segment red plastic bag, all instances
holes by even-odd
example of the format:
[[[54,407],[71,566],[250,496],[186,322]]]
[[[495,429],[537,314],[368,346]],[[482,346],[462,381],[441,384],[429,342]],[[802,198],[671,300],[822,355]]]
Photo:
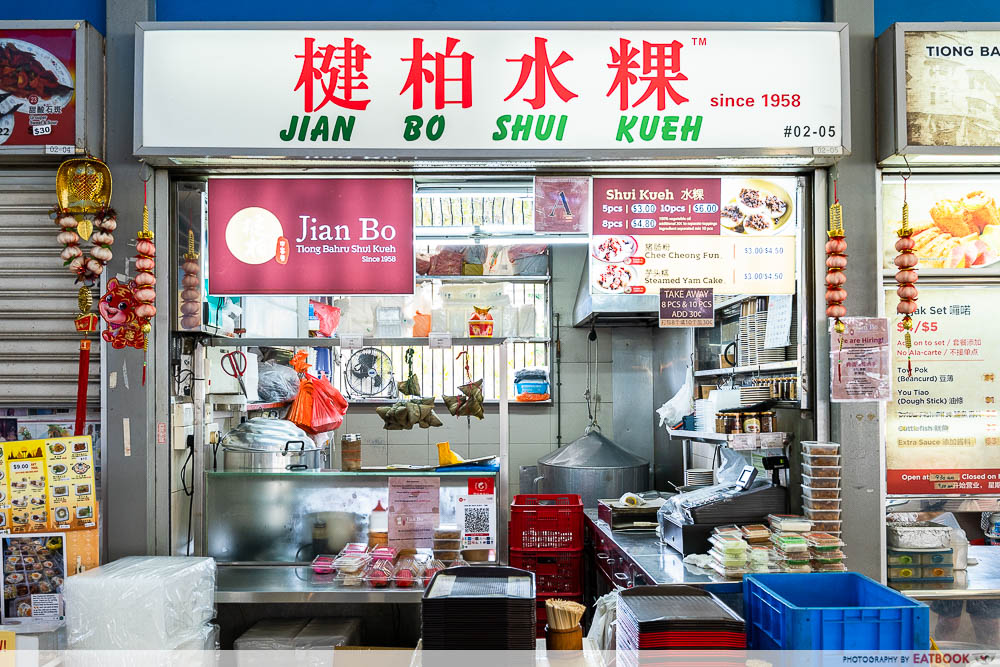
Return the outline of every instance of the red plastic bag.
[[[311,300],[309,301],[319,322],[319,330],[320,334],[326,337],[331,337],[338,327],[341,317],[341,309],[337,307]]]
[[[291,362],[291,366],[304,375],[300,382],[299,392],[289,409],[286,418],[311,434],[316,434],[334,430],[342,424],[349,405],[341,393],[328,380],[314,377],[305,371],[310,366],[305,363],[306,352],[297,352]]]

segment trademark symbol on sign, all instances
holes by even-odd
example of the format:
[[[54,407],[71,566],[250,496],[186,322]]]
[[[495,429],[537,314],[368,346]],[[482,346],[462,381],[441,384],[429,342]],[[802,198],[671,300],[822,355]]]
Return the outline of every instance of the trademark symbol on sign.
[[[707,37],[692,37],[692,44],[696,46],[707,46]]]

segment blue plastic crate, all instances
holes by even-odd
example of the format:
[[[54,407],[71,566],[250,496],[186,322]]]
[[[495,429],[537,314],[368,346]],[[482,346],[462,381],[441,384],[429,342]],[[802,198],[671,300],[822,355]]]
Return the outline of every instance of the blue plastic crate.
[[[923,603],[909,598],[858,573],[838,573],[788,574],[754,574],[745,576],[743,583],[743,599],[748,649],[757,650],[926,650],[929,646],[929,608]]]

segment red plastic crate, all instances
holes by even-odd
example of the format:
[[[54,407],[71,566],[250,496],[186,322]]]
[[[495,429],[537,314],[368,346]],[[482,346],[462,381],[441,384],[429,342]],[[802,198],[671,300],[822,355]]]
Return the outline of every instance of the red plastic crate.
[[[508,535],[511,550],[530,550],[579,551],[583,549],[584,533],[584,518],[581,497],[577,494],[537,494],[533,495],[516,495],[512,501]]]
[[[583,596],[547,595],[538,594],[536,606],[536,638],[545,638],[545,629],[547,622],[547,615],[545,603],[545,599],[558,598],[583,604]]]
[[[510,551],[509,566],[535,572],[536,590],[538,596],[555,594],[574,596],[582,594],[582,552],[512,551]]]

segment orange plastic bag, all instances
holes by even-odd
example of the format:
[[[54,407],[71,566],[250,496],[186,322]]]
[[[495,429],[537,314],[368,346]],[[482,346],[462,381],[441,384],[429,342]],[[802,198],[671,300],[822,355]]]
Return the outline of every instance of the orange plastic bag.
[[[285,418],[308,432],[314,434],[334,430],[340,426],[349,406],[342,394],[325,379],[315,377],[306,372],[310,365],[305,363],[306,352],[298,352],[292,357],[291,366],[297,371],[303,374],[299,387],[299,391]]]
[[[424,337],[428,337],[431,329],[431,315],[416,311],[414,316],[413,337],[417,338]]]

